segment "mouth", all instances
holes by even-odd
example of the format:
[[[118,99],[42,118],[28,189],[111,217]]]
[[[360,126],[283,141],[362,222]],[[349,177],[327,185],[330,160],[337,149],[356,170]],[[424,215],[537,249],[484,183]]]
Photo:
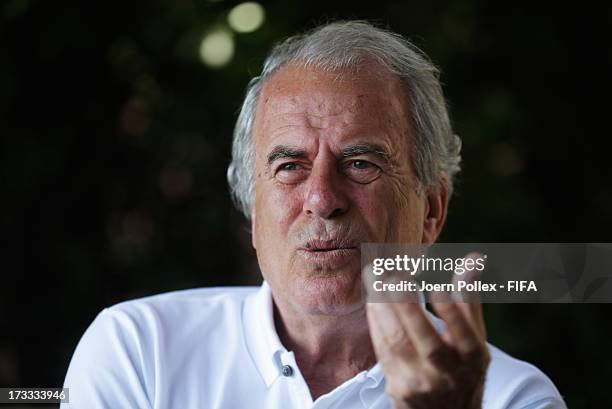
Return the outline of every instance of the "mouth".
[[[358,246],[354,243],[348,242],[340,240],[310,240],[300,249],[307,252],[316,253],[329,252],[347,250],[356,250]]]
[[[307,242],[303,247],[299,248],[300,253],[308,260],[314,263],[321,264],[326,264],[330,266],[339,266],[350,262],[354,257],[359,256],[360,252],[358,244],[339,240],[313,240]]]

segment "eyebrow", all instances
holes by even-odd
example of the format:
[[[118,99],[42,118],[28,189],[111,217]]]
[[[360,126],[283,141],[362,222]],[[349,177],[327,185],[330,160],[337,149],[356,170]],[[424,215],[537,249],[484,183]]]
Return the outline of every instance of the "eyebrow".
[[[293,147],[282,145],[277,145],[267,156],[267,162],[268,166],[278,159],[287,158],[302,158],[308,156],[305,150]]]
[[[347,147],[342,150],[341,153],[343,157],[350,157],[367,154],[375,154],[381,157],[386,163],[390,163],[390,154],[380,145],[368,143],[364,143]]]
[[[345,158],[368,154],[375,154],[381,157],[386,163],[390,163],[390,155],[381,145],[368,143],[360,143],[362,144],[353,145],[342,149],[341,156]],[[284,145],[278,145],[273,148],[271,152],[267,156],[267,165],[270,166],[275,160],[286,158],[303,158],[307,156],[307,152],[302,149]]]

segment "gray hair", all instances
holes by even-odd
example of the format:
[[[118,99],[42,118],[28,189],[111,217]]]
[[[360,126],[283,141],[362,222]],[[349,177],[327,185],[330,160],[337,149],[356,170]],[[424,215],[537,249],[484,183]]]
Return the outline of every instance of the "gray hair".
[[[415,138],[411,160],[419,191],[445,183],[450,195],[452,191],[453,177],[460,169],[460,155],[461,139],[453,134],[439,80],[439,72],[422,51],[398,34],[376,27],[365,21],[339,21],[318,27],[304,34],[291,37],[276,45],[267,57],[261,74],[250,81],[233,135],[232,160],[228,168],[227,177],[234,202],[249,220],[254,197],[254,152],[251,134],[259,96],[264,85],[277,70],[288,63],[298,63],[330,71],[354,68],[366,57],[373,58],[394,74],[398,76],[404,85],[411,115],[409,119]]]

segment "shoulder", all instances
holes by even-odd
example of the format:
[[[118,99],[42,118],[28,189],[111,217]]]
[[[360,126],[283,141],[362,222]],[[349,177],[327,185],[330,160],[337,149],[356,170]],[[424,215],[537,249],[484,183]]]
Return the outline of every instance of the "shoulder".
[[[550,378],[534,365],[511,356],[495,346],[488,344],[491,360],[487,373],[484,398],[483,402],[505,402],[503,407],[514,408],[548,407],[553,408],[566,408],[561,395]]]
[[[112,337],[117,338],[115,343],[127,351],[133,348],[138,350],[140,357],[157,361],[159,352],[178,351],[186,352],[191,348],[201,347],[201,344],[190,344],[190,340],[206,339],[210,345],[213,340],[209,334],[239,334],[242,330],[242,318],[244,302],[252,294],[257,293],[258,287],[216,287],[175,291],[122,302],[104,309],[93,322],[80,343],[88,341],[92,343],[92,347],[103,348],[98,340],[108,340]],[[87,336],[89,332],[101,334],[94,339]]]
[[[172,362],[186,362],[182,359],[192,355],[191,351],[202,345],[202,339],[218,343],[222,340],[215,340],[210,335],[215,334],[229,343],[227,335],[239,333],[244,302],[251,294],[256,293],[259,287],[217,287],[176,291],[122,302],[102,310],[87,329],[79,342],[71,360],[65,382],[65,387],[71,387],[70,402],[85,404],[92,408],[109,407],[108,398],[112,397],[112,407],[148,408],[156,393],[156,388],[164,374],[172,369]]]
[[[92,323],[88,331],[95,330],[95,327],[104,327],[112,332],[125,332],[124,336],[147,340],[149,344],[158,336],[187,336],[192,332],[205,332],[215,327],[240,325],[240,319],[244,302],[247,297],[257,291],[258,287],[215,287],[184,290],[170,292],[122,302],[104,309]]]
[[[257,291],[260,287],[215,287],[213,288],[201,288],[169,292],[122,302],[114,305],[103,310],[101,314],[122,319],[134,320],[144,324],[156,322],[171,325],[183,325],[191,319],[202,321],[210,315],[218,316],[219,313],[228,313],[239,312],[246,298]]]
[[[487,343],[491,358],[486,376],[483,400],[483,408],[524,409],[562,409],[566,407],[562,397],[554,384],[547,375],[535,366],[527,362],[513,357],[490,343]],[[428,316],[438,331],[443,332],[446,328],[446,323],[428,311]]]

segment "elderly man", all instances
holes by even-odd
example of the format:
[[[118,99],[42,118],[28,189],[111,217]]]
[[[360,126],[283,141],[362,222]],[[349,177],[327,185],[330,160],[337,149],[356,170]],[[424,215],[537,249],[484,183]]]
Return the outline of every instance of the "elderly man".
[[[551,381],[538,369],[487,344],[480,304],[433,303],[437,318],[417,303],[364,303],[361,291],[360,242],[434,243],[444,224],[454,175],[459,169],[460,141],[452,133],[435,68],[416,48],[399,36],[362,22],[340,22],[326,25],[277,45],[267,58],[262,74],[251,82],[235,130],[232,162],[227,175],[237,204],[251,222],[253,243],[265,282],[260,288],[223,288],[180,291],[122,303],[104,310],[85,333],[72,359],[65,384],[70,390],[70,402],[65,408],[443,408],[564,408],[564,403]]]

